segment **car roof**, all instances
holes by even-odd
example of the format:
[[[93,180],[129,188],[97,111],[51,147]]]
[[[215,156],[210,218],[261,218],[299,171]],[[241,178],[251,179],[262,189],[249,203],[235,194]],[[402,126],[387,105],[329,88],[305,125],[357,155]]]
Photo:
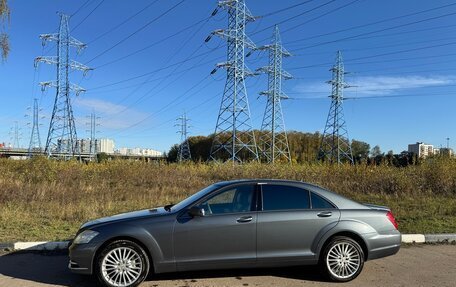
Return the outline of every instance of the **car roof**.
[[[340,209],[369,209],[368,207],[355,201],[350,199],[335,192],[330,191],[317,185],[301,181],[294,180],[278,179],[238,179],[236,180],[224,181],[216,183],[222,186],[227,186],[241,183],[270,184],[281,184],[299,187],[305,189],[309,190],[325,198],[330,201],[334,204]]]

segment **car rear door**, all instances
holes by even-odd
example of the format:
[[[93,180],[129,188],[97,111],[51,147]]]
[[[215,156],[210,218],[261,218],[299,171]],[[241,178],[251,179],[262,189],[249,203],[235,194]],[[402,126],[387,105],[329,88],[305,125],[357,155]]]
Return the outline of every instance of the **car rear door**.
[[[314,262],[316,259],[315,254],[312,248],[313,243],[328,229],[336,225],[340,216],[340,211],[331,205],[324,208],[312,209],[311,204],[310,191],[293,185],[267,183],[261,185],[261,190],[260,205],[258,213],[257,234],[257,260],[259,265],[271,266],[289,264],[301,264],[305,261]]]
[[[256,225],[257,221],[256,204],[256,194],[257,184],[241,184],[225,188],[194,204],[205,209],[205,216],[192,218],[185,212],[179,216],[175,224],[173,244],[177,270],[215,269],[222,268],[236,268],[255,263],[256,257]]]

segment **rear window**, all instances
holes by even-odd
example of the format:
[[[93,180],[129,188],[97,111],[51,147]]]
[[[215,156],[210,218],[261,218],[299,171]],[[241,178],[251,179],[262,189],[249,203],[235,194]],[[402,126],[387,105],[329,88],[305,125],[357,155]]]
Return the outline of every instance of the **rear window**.
[[[325,199],[318,195],[312,192],[311,191],[311,196],[312,208],[315,209],[332,209],[336,207],[333,205]]]
[[[310,209],[309,191],[299,188],[290,186],[278,185],[266,185],[262,185],[263,211],[280,210],[305,209]]]

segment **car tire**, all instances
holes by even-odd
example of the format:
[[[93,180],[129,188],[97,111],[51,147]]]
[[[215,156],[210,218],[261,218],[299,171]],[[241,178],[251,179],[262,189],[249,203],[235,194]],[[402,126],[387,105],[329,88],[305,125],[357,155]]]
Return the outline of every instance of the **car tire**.
[[[148,256],[145,251],[141,246],[134,242],[126,240],[118,240],[110,243],[102,249],[96,259],[95,273],[102,286],[111,287],[117,287],[121,286],[130,287],[138,286],[147,276],[149,271],[150,265]]]
[[[322,271],[330,281],[341,282],[347,282],[356,278],[362,271],[364,263],[364,253],[362,248],[356,241],[351,238],[343,236],[336,236],[326,245],[320,257],[319,264]]]

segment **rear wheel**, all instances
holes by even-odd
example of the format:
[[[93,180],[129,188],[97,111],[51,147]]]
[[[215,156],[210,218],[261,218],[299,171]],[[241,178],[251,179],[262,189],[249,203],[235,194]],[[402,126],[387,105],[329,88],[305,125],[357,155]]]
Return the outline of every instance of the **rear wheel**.
[[[103,249],[97,258],[96,274],[100,282],[103,286],[114,287],[131,287],[138,286],[146,277],[149,271],[149,262],[147,254],[142,247],[132,241],[124,240],[119,240],[111,243]]]
[[[346,282],[355,279],[362,271],[364,263],[364,253],[360,245],[354,240],[348,237],[338,236],[333,238],[325,248],[320,259],[320,266],[323,271],[330,280],[338,282]]]

